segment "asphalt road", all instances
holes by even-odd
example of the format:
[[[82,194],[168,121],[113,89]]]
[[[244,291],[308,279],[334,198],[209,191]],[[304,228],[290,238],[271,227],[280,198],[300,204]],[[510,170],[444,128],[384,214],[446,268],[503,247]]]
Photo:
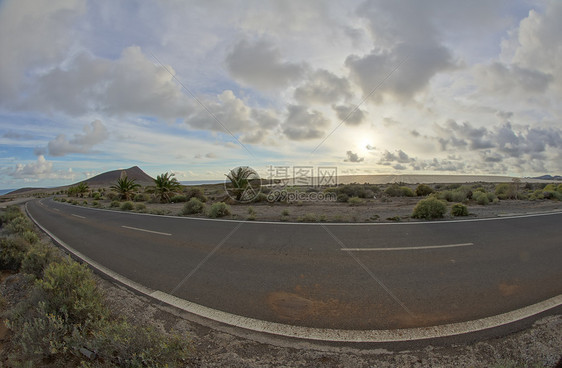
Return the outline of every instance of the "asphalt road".
[[[251,318],[300,326],[339,329],[391,329],[429,326],[472,320],[495,315],[533,304],[562,293],[562,213],[501,219],[452,222],[347,225],[341,224],[302,224],[219,221],[131,214],[123,212],[98,210],[65,204],[45,199],[28,202],[28,211],[44,227],[67,244],[102,265],[138,283],[207,307]]]

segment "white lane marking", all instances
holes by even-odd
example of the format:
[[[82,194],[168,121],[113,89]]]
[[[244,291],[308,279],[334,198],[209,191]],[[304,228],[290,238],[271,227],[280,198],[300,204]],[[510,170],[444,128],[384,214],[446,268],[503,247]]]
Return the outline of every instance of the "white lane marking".
[[[393,251],[414,250],[434,249],[445,248],[462,247],[467,246],[471,246],[475,244],[471,243],[462,243],[460,244],[439,245],[437,246],[427,246],[407,247],[385,248],[341,248],[342,251]]]
[[[85,219],[86,217],[74,214],[70,214],[73,216],[78,218]]]
[[[170,236],[173,234],[168,233],[160,232],[144,229],[132,227],[126,226],[120,226],[123,228],[134,230],[151,233],[161,235]]]

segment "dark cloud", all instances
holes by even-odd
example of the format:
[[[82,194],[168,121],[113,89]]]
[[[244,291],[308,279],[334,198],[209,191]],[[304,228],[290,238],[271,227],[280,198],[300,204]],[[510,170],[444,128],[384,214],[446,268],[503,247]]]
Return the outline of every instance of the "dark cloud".
[[[545,91],[549,85],[554,79],[551,74],[532,69],[524,68],[517,65],[508,65],[497,62],[491,63],[493,64],[477,67],[476,72],[480,86],[488,92],[495,93],[508,94],[518,91],[526,93],[541,93]]]
[[[346,125],[353,126],[359,125],[363,122],[366,117],[366,112],[360,109],[353,106],[348,106],[340,105],[338,106],[332,106],[333,110],[335,110],[339,120],[344,122]]]
[[[347,151],[346,154],[347,159],[344,159],[344,162],[351,162],[356,163],[364,161],[364,157],[359,157],[357,153],[353,153],[352,151]]]
[[[305,64],[297,64],[282,60],[281,54],[274,44],[266,40],[261,40],[254,42],[250,42],[246,40],[240,40],[226,58],[226,63],[231,75],[238,80],[245,84],[259,88],[272,89],[283,88],[290,82],[296,79],[301,78],[306,69]]]
[[[345,78],[341,78],[326,70],[321,69],[316,71],[311,75],[309,80],[304,84],[295,89],[294,96],[297,101],[302,104],[312,104],[316,103],[323,104],[331,104],[336,103],[342,99],[347,99],[352,96],[350,82]]]
[[[75,134],[73,138],[69,140],[64,134],[59,135],[53,140],[49,142],[47,146],[49,154],[52,156],[62,156],[74,153],[88,153],[95,145],[100,143],[107,139],[109,136],[108,132],[104,124],[98,120],[94,120],[91,124],[84,127],[84,134]]]
[[[316,111],[309,112],[306,107],[297,105],[288,105],[288,114],[284,123],[283,124],[283,132],[290,140],[307,140],[321,138],[324,134],[324,129],[328,126],[329,122],[320,112]]]

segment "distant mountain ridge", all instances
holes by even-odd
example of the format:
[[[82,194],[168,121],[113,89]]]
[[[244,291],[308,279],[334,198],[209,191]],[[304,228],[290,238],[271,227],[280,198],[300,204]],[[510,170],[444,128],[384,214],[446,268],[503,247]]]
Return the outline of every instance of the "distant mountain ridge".
[[[115,184],[120,177],[124,171],[129,179],[134,179],[136,183],[145,186],[154,184],[154,179],[137,166],[134,166],[127,169],[122,169],[105,172],[88,179],[81,181],[86,183],[90,186],[109,186]]]
[[[550,175],[541,175],[543,176],[535,177],[532,179],[549,180],[562,181],[562,176],[558,175],[554,176]]]

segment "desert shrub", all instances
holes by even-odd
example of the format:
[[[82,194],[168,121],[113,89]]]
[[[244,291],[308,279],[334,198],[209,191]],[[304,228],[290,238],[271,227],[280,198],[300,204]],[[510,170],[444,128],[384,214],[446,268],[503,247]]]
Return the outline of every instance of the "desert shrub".
[[[113,192],[110,192],[106,194],[106,198],[112,201],[114,200],[118,200],[119,199],[119,195],[117,193]]]
[[[101,193],[97,192],[94,192],[92,196],[93,200],[97,200],[96,201],[101,199],[102,195],[101,197]]]
[[[61,197],[60,202],[64,203],[68,201],[64,198],[62,198]]]
[[[498,198],[502,200],[509,199],[516,199],[517,197],[517,193],[516,186],[512,183],[499,183],[498,185],[497,183],[495,190],[495,194]]]
[[[550,192],[558,190],[557,189],[556,184],[550,183],[551,184],[547,184],[543,189],[543,191],[550,191]]]
[[[337,193],[337,200],[338,202],[347,203],[349,199],[349,196],[347,194],[343,193],[339,193],[338,195]]]
[[[425,184],[419,184],[416,188],[415,192],[417,196],[426,196],[433,193],[434,192],[432,188],[429,186]]]
[[[11,236],[7,237],[0,238],[0,270],[9,270],[18,271],[20,268],[23,260],[30,247],[30,244],[22,238],[18,236]]]
[[[50,247],[46,245],[41,243],[37,243],[32,245],[24,257],[21,264],[21,271],[25,273],[33,275],[37,278],[42,277],[44,269],[52,262],[56,259],[55,251]]]
[[[128,211],[133,210],[134,206],[133,202],[129,201],[128,201],[121,204],[120,209],[124,211]]]
[[[317,222],[318,220],[316,215],[312,213],[307,213],[301,216],[296,220],[299,222]]]
[[[290,214],[289,210],[288,209],[284,209],[282,212],[282,216],[289,216]]]
[[[125,321],[119,321],[115,323],[106,324],[99,330],[94,332],[92,340],[88,345],[89,349],[97,352],[99,357],[107,362],[112,362],[123,367],[165,367],[184,366],[191,353],[189,346],[179,335],[163,335],[151,327],[147,327],[131,324]]]
[[[135,206],[135,210],[138,211],[142,212],[146,210],[147,207],[146,206],[144,203],[136,203]]]
[[[446,203],[434,197],[429,198],[420,200],[415,207],[413,211],[412,217],[416,218],[431,219],[438,218],[442,218],[447,211],[447,207]]]
[[[348,200],[348,204],[351,206],[357,206],[363,203],[361,199],[358,197],[350,197]]]
[[[204,209],[204,205],[202,201],[195,197],[192,197],[184,206],[182,212],[183,215],[202,213]]]
[[[401,186],[400,188],[402,191],[402,196],[410,197],[414,197],[415,195],[414,191],[410,188],[405,186]]]
[[[30,230],[26,230],[22,235],[21,233],[21,237],[30,244],[34,244],[39,242],[39,238],[37,234],[34,231]]]
[[[226,216],[230,214],[230,209],[228,205],[227,205],[223,202],[217,202],[212,204],[210,208],[208,213],[208,217],[213,218],[222,217]]]
[[[557,191],[561,193],[562,193],[562,183],[557,186]]]
[[[456,216],[467,216],[469,215],[468,208],[464,205],[460,203],[456,203],[458,204],[454,204],[451,209],[451,215]]]
[[[100,205],[101,204],[97,201],[93,201],[92,204],[94,207],[99,207]]]
[[[380,192],[380,188],[378,186],[370,184],[347,184],[333,189],[337,194],[338,196],[344,194],[348,196],[348,197],[371,198],[376,194]],[[329,190],[333,190],[330,187]]]
[[[150,196],[148,194],[142,193],[138,193],[133,197],[133,201],[136,202],[145,202],[150,200]]]
[[[264,202],[268,201],[268,196],[264,193],[260,192],[253,201],[254,202]]]
[[[188,201],[192,198],[196,198],[200,200],[202,202],[206,202],[207,198],[204,194],[203,190],[201,188],[195,187],[190,187],[185,191],[185,195]]]
[[[396,215],[397,216],[394,216],[386,218],[386,220],[390,221],[399,222],[402,220],[400,216]]]
[[[561,193],[557,191],[551,191],[543,190],[542,194],[544,199],[551,199],[558,200],[562,200],[562,193]]]
[[[33,231],[33,227],[30,221],[20,213],[20,215],[9,220],[8,220],[6,225],[2,227],[2,232],[8,235],[13,234],[22,235],[29,231]]]
[[[20,207],[14,206],[8,206],[7,208],[3,210],[0,216],[2,222],[7,223],[19,217],[23,217],[23,214],[19,208]]]
[[[178,203],[187,202],[188,199],[187,196],[179,194],[175,195],[170,198],[170,202],[173,203]]]
[[[481,205],[485,205],[489,204],[490,201],[488,197],[488,193],[478,191],[473,194],[473,198],[477,203]]]
[[[37,293],[41,301],[45,303],[46,311],[55,315],[59,315],[63,314],[67,323],[84,325],[99,320],[104,319],[108,316],[106,308],[104,307],[102,295],[97,287],[90,270],[84,265],[82,265],[67,258],[67,259],[52,263],[48,265],[44,272],[43,278],[37,281],[36,285]]]
[[[110,207],[115,208],[120,206],[120,202],[116,200],[114,200],[110,203]]]

